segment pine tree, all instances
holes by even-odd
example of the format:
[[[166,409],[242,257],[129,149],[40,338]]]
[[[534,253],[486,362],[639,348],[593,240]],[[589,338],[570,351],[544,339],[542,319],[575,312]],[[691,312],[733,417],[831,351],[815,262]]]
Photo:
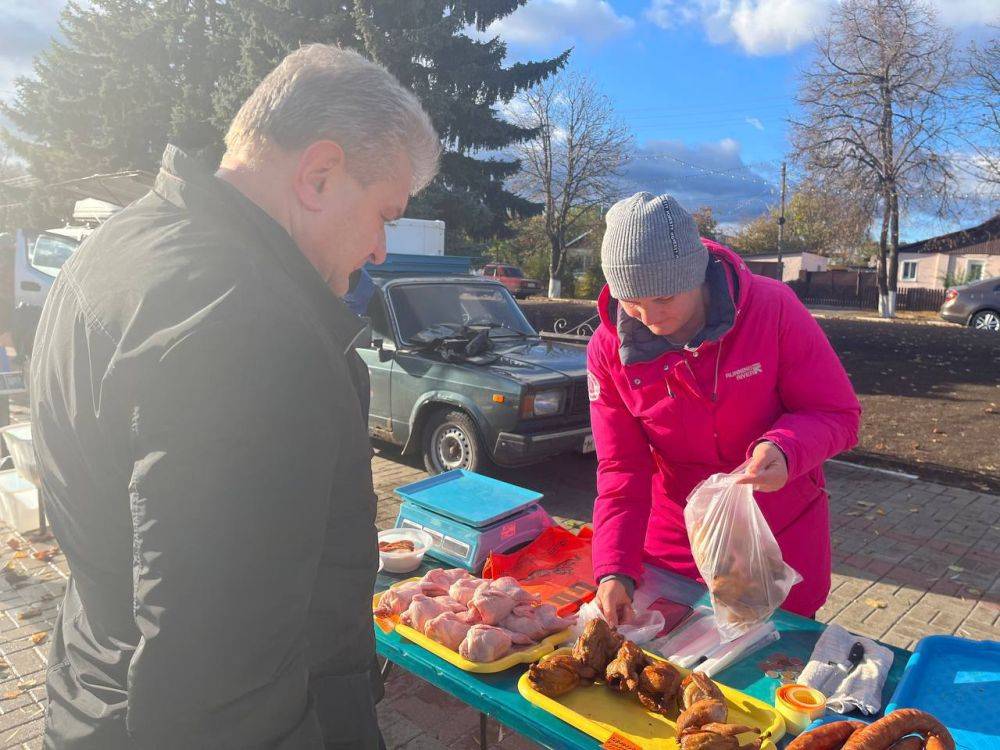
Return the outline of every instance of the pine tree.
[[[210,123],[212,111],[211,93],[217,72],[225,63],[218,56],[224,48],[216,38],[221,0],[95,0],[87,9],[71,1],[63,11],[60,25],[62,37],[36,58],[33,78],[20,78],[15,99],[1,108],[17,130],[5,134],[5,140],[28,163],[33,174],[49,182],[122,169],[156,170],[165,143],[173,142],[197,152],[218,153],[219,133]]]
[[[510,217],[536,215],[541,208],[506,189],[505,183],[520,167],[518,160],[480,156],[477,152],[499,152],[536,134],[534,130],[521,128],[501,118],[495,108],[561,69],[569,57],[569,50],[552,59],[503,67],[507,46],[498,38],[481,41],[465,32],[471,26],[481,32],[522,6],[528,0],[415,0],[403,4],[392,0],[354,0],[353,13],[366,55],[387,67],[421,98],[446,146],[439,177],[411,203],[410,215],[444,219],[453,238],[463,236],[474,240],[507,235],[506,224]]]

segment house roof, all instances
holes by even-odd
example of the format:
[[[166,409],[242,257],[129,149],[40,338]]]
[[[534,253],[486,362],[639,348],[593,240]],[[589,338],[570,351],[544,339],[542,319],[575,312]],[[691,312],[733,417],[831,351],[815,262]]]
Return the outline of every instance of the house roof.
[[[981,224],[954,232],[899,246],[899,252],[906,253],[934,254],[938,253],[951,254],[963,253],[976,254],[1000,255],[1000,212]]]

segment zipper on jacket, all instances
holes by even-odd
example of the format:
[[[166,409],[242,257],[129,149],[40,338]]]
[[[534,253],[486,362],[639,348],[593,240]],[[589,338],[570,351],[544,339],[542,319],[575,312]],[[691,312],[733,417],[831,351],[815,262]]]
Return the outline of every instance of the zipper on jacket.
[[[717,359],[716,358],[714,381],[713,390],[711,398],[712,402],[717,402],[719,377],[719,371],[721,359],[722,345],[721,339],[718,344]]]

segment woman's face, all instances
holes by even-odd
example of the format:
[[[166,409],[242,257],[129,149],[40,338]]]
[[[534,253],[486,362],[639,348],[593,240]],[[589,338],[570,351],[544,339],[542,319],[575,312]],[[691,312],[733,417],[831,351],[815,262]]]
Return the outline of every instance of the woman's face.
[[[653,334],[670,337],[680,332],[686,332],[693,322],[703,314],[703,294],[701,286],[670,296],[634,298],[618,300],[629,317],[640,320]]]

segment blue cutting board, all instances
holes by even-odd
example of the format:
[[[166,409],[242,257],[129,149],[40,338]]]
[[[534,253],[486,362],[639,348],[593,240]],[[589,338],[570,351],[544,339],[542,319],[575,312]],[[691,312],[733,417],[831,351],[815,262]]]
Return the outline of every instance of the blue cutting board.
[[[538,502],[544,495],[527,489],[462,469],[456,469],[395,489],[396,493],[401,497],[473,528],[483,528]]]
[[[968,640],[952,636],[928,636],[919,641],[887,708],[886,714],[897,708],[912,707],[929,712],[947,726],[961,750],[998,750],[1000,746],[1000,642]]]

